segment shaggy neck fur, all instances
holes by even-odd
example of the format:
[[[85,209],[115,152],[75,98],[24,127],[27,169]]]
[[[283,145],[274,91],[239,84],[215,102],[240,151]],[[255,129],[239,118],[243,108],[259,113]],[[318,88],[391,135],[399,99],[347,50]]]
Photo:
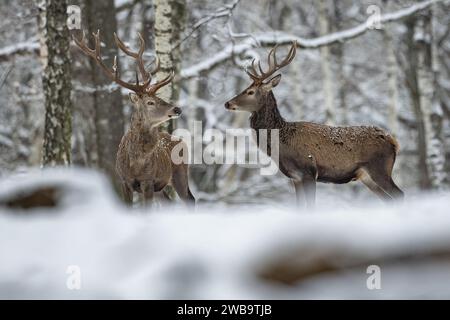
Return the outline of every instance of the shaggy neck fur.
[[[261,97],[259,102],[262,107],[257,111],[252,113],[250,119],[251,127],[256,130],[261,129],[280,129],[284,126],[286,122],[281,115],[278,110],[276,100],[274,96],[272,90],[265,95]]]
[[[134,112],[132,116],[130,125],[130,129],[129,129],[132,134],[132,139],[134,144],[143,146],[147,151],[155,147],[158,141],[158,135],[159,131],[157,126],[153,127],[146,121],[144,119],[138,112]]]
[[[270,156],[271,154],[271,145],[272,141],[271,132],[272,129],[278,129],[279,131],[280,139],[283,139],[284,133],[286,126],[287,122],[283,118],[278,110],[276,100],[274,96],[272,90],[265,95],[261,97],[259,102],[262,107],[257,111],[252,113],[250,120],[251,128],[256,130],[256,141],[258,146],[260,146],[260,129],[267,129],[266,153]]]

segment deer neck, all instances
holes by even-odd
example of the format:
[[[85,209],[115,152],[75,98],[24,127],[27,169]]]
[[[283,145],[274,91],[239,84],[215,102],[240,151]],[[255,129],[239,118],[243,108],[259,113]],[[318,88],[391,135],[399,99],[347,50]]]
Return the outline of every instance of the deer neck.
[[[130,130],[132,133],[132,140],[135,145],[139,145],[144,148],[147,152],[153,149],[158,143],[159,131],[158,127],[151,126],[142,119],[137,117],[133,115],[131,121],[130,126]]]
[[[260,101],[261,107],[258,111],[252,113],[250,119],[251,127],[256,130],[261,129],[281,129],[285,125],[285,121],[279,112],[276,101],[272,91],[270,91],[267,95],[263,96]]]

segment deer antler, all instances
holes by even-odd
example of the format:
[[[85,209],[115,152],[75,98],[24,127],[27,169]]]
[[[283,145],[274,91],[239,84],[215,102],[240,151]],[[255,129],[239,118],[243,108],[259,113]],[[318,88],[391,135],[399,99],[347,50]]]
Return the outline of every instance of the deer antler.
[[[146,92],[150,94],[153,94],[162,87],[168,84],[173,80],[174,76],[175,75],[173,69],[168,76],[162,80],[157,82],[156,83],[151,85],[147,88]]]
[[[95,44],[94,49],[91,49],[86,43],[84,31],[81,40],[79,40],[74,37],[74,40],[78,47],[87,55],[93,58],[111,80],[123,87],[133,91],[139,94],[148,93],[154,94],[160,88],[168,84],[172,80],[174,75],[173,72],[166,78],[152,85],[150,85],[153,75],[160,70],[160,62],[157,56],[154,61],[155,67],[150,71],[146,71],[143,59],[143,55],[145,48],[145,42],[141,34],[138,33],[140,44],[140,49],[136,52],[131,51],[115,33],[114,34],[115,42],[119,49],[129,56],[136,60],[137,67],[144,83],[139,82],[138,74],[136,71],[136,84],[129,83],[120,79],[118,69],[117,60],[117,56],[115,56],[113,65],[111,70],[102,59],[100,49],[100,31],[97,31],[97,33],[93,33]]]
[[[94,49],[89,48],[86,43],[84,30],[81,41],[74,37],[74,40],[78,47],[87,55],[93,58],[97,63],[105,72],[107,76],[121,86],[133,91],[137,93],[143,93],[150,83],[151,78],[145,79],[144,84],[140,84],[138,80],[135,84],[129,83],[120,79],[119,74],[117,62],[117,56],[114,57],[114,62],[111,70],[106,64],[105,64],[101,56],[100,45],[100,30],[98,30],[97,33],[92,33],[95,41],[95,45]]]
[[[259,60],[257,66],[260,74],[259,75],[256,66],[255,59],[253,59],[251,65],[250,70],[247,69],[246,72],[255,82],[260,83],[272,75],[276,72],[283,67],[287,65],[292,61],[296,54],[296,41],[293,41],[290,49],[287,55],[284,60],[279,63],[277,61],[276,55],[276,51],[279,45],[277,45],[271,49],[268,55],[268,69],[265,73],[261,67],[261,63]]]

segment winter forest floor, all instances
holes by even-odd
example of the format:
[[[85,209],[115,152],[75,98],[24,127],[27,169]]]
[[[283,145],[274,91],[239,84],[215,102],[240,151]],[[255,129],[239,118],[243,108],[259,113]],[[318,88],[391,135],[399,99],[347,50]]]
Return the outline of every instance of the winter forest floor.
[[[337,187],[322,186],[318,191],[318,206],[313,212],[294,208],[288,198],[295,196],[290,192],[269,206],[261,204],[200,204],[193,213],[181,204],[155,209],[151,213],[139,208],[128,209],[120,203],[104,177],[95,172],[78,169],[53,169],[19,174],[3,180],[0,187],[0,298],[140,298],[170,299],[273,298],[277,299],[346,298],[450,298],[450,218],[449,214],[450,198],[448,193],[408,196],[404,203],[383,204],[361,190],[359,199],[351,199]],[[23,209],[38,192],[47,196],[46,207]],[[380,282],[370,282],[373,268],[380,271]]]

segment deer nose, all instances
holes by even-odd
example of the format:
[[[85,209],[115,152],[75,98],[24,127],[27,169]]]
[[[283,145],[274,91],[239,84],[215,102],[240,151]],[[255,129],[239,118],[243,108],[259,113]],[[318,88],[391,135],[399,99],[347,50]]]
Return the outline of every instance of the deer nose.
[[[225,108],[228,109],[230,108],[230,103],[227,101],[225,104]]]
[[[178,115],[180,115],[182,112],[181,108],[177,107],[174,107],[173,110],[174,113]]]

